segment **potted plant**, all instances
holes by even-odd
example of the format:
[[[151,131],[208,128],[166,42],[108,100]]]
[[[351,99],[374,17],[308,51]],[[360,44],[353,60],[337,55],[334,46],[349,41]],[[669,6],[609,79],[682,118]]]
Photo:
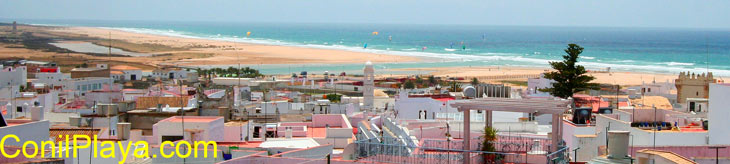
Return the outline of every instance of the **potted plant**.
[[[482,144],[481,151],[492,152],[496,152],[496,149],[494,144],[497,140],[497,129],[494,128],[490,126],[486,126],[484,130],[484,134]],[[496,154],[485,153],[484,155],[484,159],[485,163],[496,163],[496,160],[500,157]]]

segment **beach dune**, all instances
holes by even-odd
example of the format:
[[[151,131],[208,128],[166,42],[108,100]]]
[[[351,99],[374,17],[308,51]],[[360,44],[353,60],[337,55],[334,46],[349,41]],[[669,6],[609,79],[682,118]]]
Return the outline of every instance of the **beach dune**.
[[[253,44],[225,41],[205,39],[176,37],[150,34],[137,33],[113,29],[86,27],[67,27],[65,28],[55,28],[49,31],[57,33],[67,33],[99,38],[111,38],[114,40],[121,40],[132,43],[151,45],[162,45],[180,49],[171,51],[141,52],[142,53],[167,54],[184,53],[191,53],[212,54],[208,57],[202,58],[185,59],[173,61],[160,61],[156,64],[162,64],[192,66],[229,65],[240,63],[243,64],[302,64],[325,63],[362,63],[369,61],[380,63],[399,62],[414,62],[423,60],[417,57],[390,55],[327,49],[320,49],[300,47],[271,45]]]

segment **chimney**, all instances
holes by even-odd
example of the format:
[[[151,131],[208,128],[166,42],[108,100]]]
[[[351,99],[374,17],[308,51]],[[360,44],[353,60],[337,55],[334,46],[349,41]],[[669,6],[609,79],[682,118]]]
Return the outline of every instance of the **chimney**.
[[[34,121],[39,121],[44,119],[44,111],[42,106],[35,106],[31,107],[31,120]]]
[[[137,129],[135,130],[130,130],[128,134],[129,134],[129,140],[133,141],[137,141],[142,140],[142,130]]]
[[[69,125],[72,126],[77,127],[81,126],[81,117],[77,116],[70,116],[69,119]]]
[[[630,132],[626,131],[609,131],[608,134],[609,141],[608,142],[609,151],[608,158],[617,159],[622,159],[628,157],[629,136]]]
[[[117,139],[126,140],[128,140],[130,137],[131,124],[129,123],[117,123]]]
[[[115,104],[99,104],[100,109],[101,109],[99,114],[101,115],[110,116],[114,116],[118,114],[118,106]]]

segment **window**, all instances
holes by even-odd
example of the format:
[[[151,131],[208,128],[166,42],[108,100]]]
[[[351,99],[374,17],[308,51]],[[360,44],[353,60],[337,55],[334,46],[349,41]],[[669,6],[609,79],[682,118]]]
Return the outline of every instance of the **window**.
[[[175,141],[182,140],[183,138],[183,136],[162,136],[162,140],[163,142],[166,141],[170,141],[174,142]]]
[[[699,92],[696,92],[696,96],[700,95],[699,94]]]
[[[647,92],[651,92],[651,88],[646,89],[649,91]]]
[[[532,113],[528,113],[528,120],[530,121],[534,121],[535,119],[535,115]]]
[[[696,111],[701,112],[702,112],[702,104],[699,104],[698,106],[698,110]]]
[[[16,106],[16,111],[19,112],[23,112],[22,107],[18,106],[17,108]]]

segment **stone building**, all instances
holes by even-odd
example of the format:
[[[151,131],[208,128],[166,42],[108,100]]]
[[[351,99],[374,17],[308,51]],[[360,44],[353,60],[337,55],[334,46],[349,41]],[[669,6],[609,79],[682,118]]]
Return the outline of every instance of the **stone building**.
[[[17,31],[17,25],[16,21],[13,21],[12,28],[12,32],[14,35]]]
[[[363,95],[363,100],[364,98],[363,107],[364,109],[371,110],[373,109],[374,99],[374,69],[372,63],[368,61],[365,66],[364,71],[363,88],[364,86]]]
[[[685,103],[687,98],[708,98],[709,88],[709,83],[715,83],[716,79],[715,80],[711,72],[707,73],[698,74],[687,72],[681,72],[678,77],[675,81],[675,83],[677,90],[677,102],[681,104],[681,103]]]

